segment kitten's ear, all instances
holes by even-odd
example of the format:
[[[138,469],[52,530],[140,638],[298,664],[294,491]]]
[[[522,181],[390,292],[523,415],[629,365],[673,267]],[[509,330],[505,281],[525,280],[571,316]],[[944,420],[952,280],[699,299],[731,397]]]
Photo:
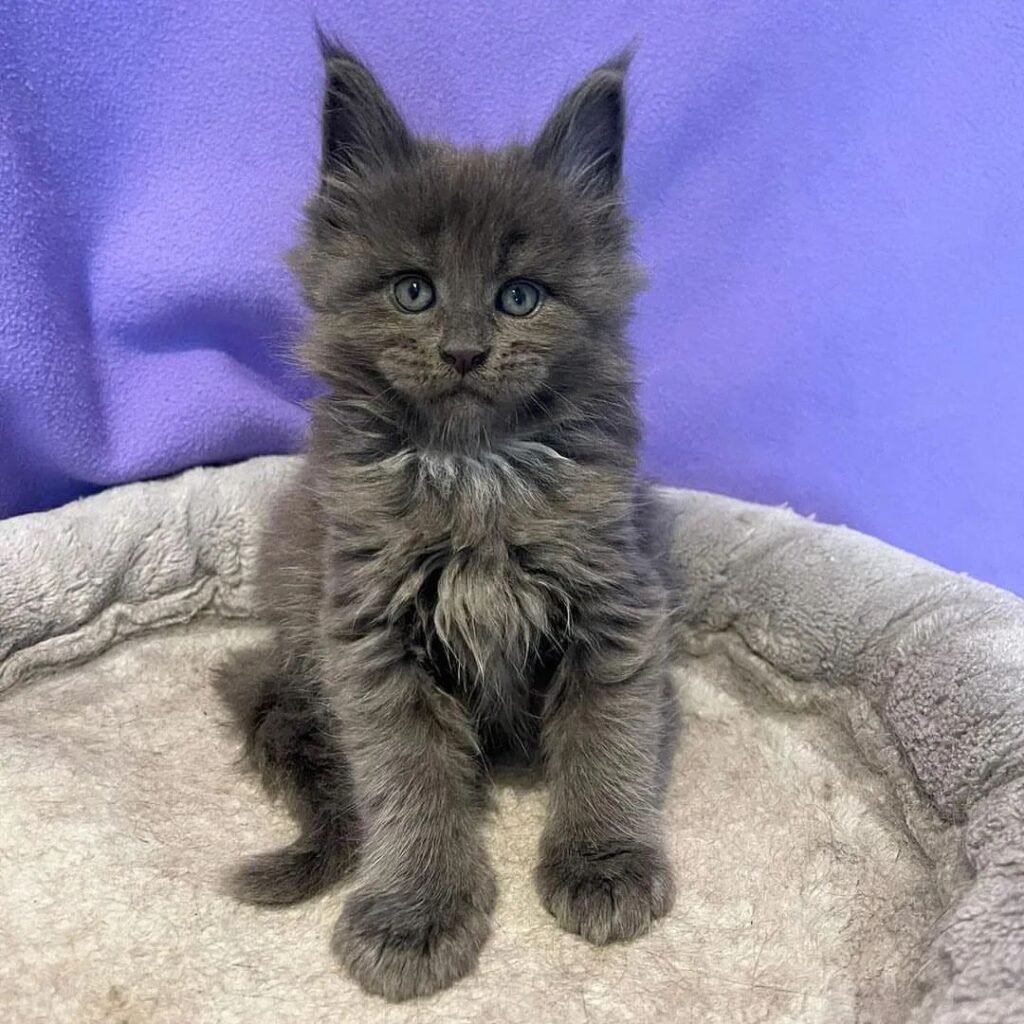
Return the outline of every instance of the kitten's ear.
[[[601,195],[617,189],[621,180],[625,122],[624,83],[633,52],[628,49],[593,71],[563,99],[542,130],[532,147],[532,157],[537,164],[567,179],[587,194]]]
[[[325,34],[318,26],[317,31],[326,77],[322,122],[322,144],[321,173],[324,178],[342,176],[397,165],[409,158],[415,150],[415,141],[398,112],[370,70],[342,45]]]

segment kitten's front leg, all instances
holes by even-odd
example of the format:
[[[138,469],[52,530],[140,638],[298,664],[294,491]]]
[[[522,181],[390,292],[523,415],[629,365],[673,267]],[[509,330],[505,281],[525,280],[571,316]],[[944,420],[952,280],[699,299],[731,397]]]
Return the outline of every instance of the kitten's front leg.
[[[381,669],[379,655],[367,656],[374,638],[367,638],[334,656],[325,668],[335,677],[354,680],[339,688],[336,708],[341,719],[365,833],[358,884],[347,901],[335,935],[335,949],[353,977],[368,991],[394,1001],[430,994],[449,985],[473,970],[489,931],[489,917],[495,902],[495,882],[480,839],[480,801],[473,732],[461,708],[412,662],[402,659]]]
[[[656,614],[646,615],[641,612],[626,630],[618,622],[592,632],[585,642],[567,651],[542,729],[542,744],[549,791],[549,813],[541,844],[537,881],[543,903],[565,929],[598,944],[638,937],[670,909],[675,895],[672,875],[663,851],[660,823],[663,776],[675,706],[664,650],[664,624]]]

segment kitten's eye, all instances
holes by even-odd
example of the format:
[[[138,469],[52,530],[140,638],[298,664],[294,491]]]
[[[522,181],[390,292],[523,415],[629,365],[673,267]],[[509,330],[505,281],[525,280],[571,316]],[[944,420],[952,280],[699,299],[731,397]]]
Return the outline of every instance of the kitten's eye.
[[[421,313],[433,305],[435,298],[435,292],[432,284],[427,278],[421,275],[407,275],[398,279],[393,286],[393,295],[398,306],[403,310],[410,313]]]
[[[523,280],[515,280],[504,285],[499,292],[496,299],[496,308],[507,315],[518,317],[527,316],[535,311],[540,304],[542,295],[539,287],[531,282]]]

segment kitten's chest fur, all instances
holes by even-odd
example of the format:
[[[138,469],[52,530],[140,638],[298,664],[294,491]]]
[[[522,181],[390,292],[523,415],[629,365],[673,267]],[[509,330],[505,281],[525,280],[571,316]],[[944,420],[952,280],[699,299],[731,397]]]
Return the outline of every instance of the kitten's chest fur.
[[[531,708],[540,696],[565,632],[568,617],[558,603],[558,595],[524,568],[503,538],[497,537],[474,547],[450,550],[423,580],[412,601],[408,641],[439,684],[464,700],[482,722],[523,739],[528,734]]]
[[[518,736],[528,732],[531,710],[563,644],[572,612],[566,552],[577,524],[571,523],[559,498],[572,475],[571,464],[543,445],[522,445],[480,456],[416,453],[411,504],[395,528],[394,544],[404,555],[396,572],[388,616],[402,625],[409,647],[440,683],[466,701],[482,721]]]

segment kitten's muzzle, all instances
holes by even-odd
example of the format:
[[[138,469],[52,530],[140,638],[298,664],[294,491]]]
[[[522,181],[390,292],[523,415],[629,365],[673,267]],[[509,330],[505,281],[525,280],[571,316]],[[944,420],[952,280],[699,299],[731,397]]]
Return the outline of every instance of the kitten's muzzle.
[[[451,366],[463,377],[484,365],[490,352],[490,348],[443,348],[440,353],[442,361]]]

